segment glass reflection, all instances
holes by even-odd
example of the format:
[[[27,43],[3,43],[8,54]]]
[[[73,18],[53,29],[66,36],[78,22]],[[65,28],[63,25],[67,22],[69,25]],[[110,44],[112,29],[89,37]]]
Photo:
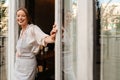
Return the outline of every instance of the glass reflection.
[[[63,12],[64,16],[63,19],[64,17],[63,26],[64,31],[63,34],[63,41],[62,39],[63,43],[62,56],[63,60],[62,58],[63,64],[62,62],[63,66],[63,79],[61,80],[76,80],[76,74],[75,76],[76,68],[76,24],[77,8],[77,0],[63,0],[64,2],[64,8]]]
[[[7,68],[7,56],[6,52],[7,54],[7,48],[6,50],[7,46],[7,32],[8,28],[7,30],[8,26],[7,27],[8,19],[8,5],[6,0],[1,0],[0,3],[0,80],[7,80],[7,76],[6,72]]]
[[[120,80],[120,67],[119,69],[120,65],[120,48],[119,50],[120,46],[120,0],[96,0],[99,2],[99,6],[98,6],[100,9],[100,33],[101,31],[100,38],[100,42],[101,48],[100,46],[101,50],[100,48],[101,56],[101,79],[99,80]],[[98,23],[96,27],[99,25]]]

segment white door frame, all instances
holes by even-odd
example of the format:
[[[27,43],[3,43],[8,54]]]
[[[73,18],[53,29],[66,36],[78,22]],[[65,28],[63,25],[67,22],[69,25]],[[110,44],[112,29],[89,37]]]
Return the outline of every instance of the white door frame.
[[[55,47],[55,80],[62,80],[62,71],[61,73],[62,69],[62,60],[61,62],[62,58],[61,60],[62,56],[62,53],[61,55],[62,50],[61,39],[61,28],[62,24],[61,26],[62,22],[62,0],[55,0],[55,23],[57,26],[58,31],[56,36]]]
[[[7,80],[15,80],[14,77],[14,70],[15,58],[16,46],[16,42],[18,38],[18,31],[19,27],[16,22],[16,10],[20,7],[24,7],[25,5],[25,0],[8,0],[8,42],[7,57],[7,74],[8,72],[7,76]]]
[[[78,12],[77,17],[78,15],[77,22],[78,20],[77,29],[77,47],[76,52],[77,50],[77,80],[93,80],[93,0],[78,0]],[[9,0],[8,15],[9,16],[8,19],[8,80],[14,80],[14,70],[15,52],[16,47],[15,49],[16,42],[18,35],[18,27],[16,23],[16,19],[15,17],[17,8],[21,6],[19,5],[22,4],[22,6],[25,2],[23,1],[19,2],[19,0]],[[55,23],[57,24],[58,32],[56,37],[55,50],[55,80],[62,80],[62,66],[61,59],[62,61],[61,50],[62,49],[61,42],[61,34],[62,14],[62,0],[55,0]]]
[[[17,22],[15,20],[15,16],[16,12],[15,12],[17,7],[16,6],[18,5],[18,1],[16,0],[7,0],[9,1],[8,4],[8,52],[7,53],[8,57],[7,55],[8,59],[8,66],[7,64],[8,70],[7,69],[8,73],[7,71],[8,74],[7,79],[10,80],[14,80],[14,67],[15,53],[15,44],[16,40],[14,39],[16,39],[16,35],[17,31],[18,30],[15,22]]]
[[[78,15],[77,33],[78,33],[77,38],[77,55],[78,53],[77,58],[77,72],[78,70],[77,75],[77,80],[93,80],[93,0],[78,0],[78,13],[77,17]]]
[[[93,0],[77,0],[78,7],[77,22],[77,44],[76,48],[78,49],[76,49],[77,55],[77,76],[76,74],[77,80],[93,80]],[[61,21],[62,13],[62,0],[55,0],[55,21],[57,25],[58,29],[57,38],[56,36],[55,51],[55,80],[62,80],[62,66],[61,59],[62,61],[61,56],[62,58],[61,54],[62,50],[61,52],[61,28],[62,24],[61,26],[62,19]]]

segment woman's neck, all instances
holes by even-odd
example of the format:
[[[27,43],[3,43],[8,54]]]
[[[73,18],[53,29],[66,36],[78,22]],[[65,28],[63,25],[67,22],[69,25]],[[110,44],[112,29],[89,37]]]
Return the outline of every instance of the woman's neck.
[[[27,28],[27,25],[22,25],[24,26],[21,26],[23,31]]]

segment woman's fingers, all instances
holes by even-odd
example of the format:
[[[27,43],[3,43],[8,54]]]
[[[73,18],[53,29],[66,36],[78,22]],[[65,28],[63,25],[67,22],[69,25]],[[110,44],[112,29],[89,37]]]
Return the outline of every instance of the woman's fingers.
[[[57,30],[56,25],[53,25],[53,27],[50,33],[50,35],[56,34]]]

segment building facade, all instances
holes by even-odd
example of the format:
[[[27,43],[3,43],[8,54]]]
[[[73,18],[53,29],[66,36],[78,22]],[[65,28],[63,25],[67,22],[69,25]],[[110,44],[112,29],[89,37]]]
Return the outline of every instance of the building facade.
[[[19,36],[19,31],[20,29],[16,22],[16,10],[21,7],[26,7],[28,10],[33,19],[33,22],[38,25],[42,25],[41,29],[47,33],[51,30],[51,27],[54,22],[57,24],[58,32],[57,32],[54,50],[55,50],[55,80],[120,80],[119,73],[120,75],[120,66],[119,59],[120,61],[119,55],[120,51],[119,47],[120,41],[119,43],[120,37],[119,39],[120,27],[120,10],[119,12],[120,6],[120,1],[118,0],[49,0],[45,1],[39,0],[2,0],[0,6],[1,10],[0,14],[1,14],[0,20],[1,18],[0,27],[0,60],[0,71],[1,69],[0,76],[0,80],[14,80],[14,67],[15,61],[16,43]],[[64,33],[63,35],[63,31],[64,29]]]

